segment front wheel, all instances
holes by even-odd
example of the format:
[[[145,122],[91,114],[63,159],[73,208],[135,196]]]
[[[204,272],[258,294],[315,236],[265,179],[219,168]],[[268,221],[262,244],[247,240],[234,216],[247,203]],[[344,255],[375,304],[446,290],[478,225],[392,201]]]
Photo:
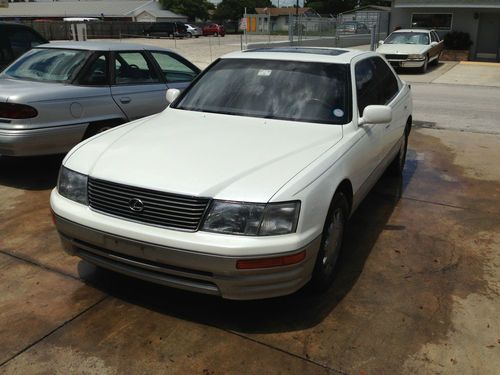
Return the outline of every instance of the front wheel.
[[[337,191],[332,200],[324,226],[321,243],[311,281],[312,287],[318,291],[323,291],[327,289],[333,281],[335,274],[337,262],[342,248],[342,243],[349,212],[349,205],[346,197],[343,192]]]
[[[389,167],[389,169],[392,175],[397,176],[401,176],[403,173],[404,168],[406,160],[407,149],[408,145],[408,135],[406,131],[405,131],[399,151],[395,158]]]
[[[188,38],[192,38],[193,35],[192,34],[188,32],[187,35]]]
[[[429,60],[428,56],[425,57],[427,58],[425,58],[423,66],[421,68],[421,73],[426,73],[428,68]]]

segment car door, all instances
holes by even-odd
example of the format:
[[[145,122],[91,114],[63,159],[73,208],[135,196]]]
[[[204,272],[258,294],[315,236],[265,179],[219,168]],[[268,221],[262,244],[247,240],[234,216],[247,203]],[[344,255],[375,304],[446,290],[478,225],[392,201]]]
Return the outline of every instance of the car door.
[[[438,44],[432,48],[434,48],[434,55],[438,57],[444,48],[444,42],[441,40],[440,39],[438,35],[435,31],[431,31],[431,41],[435,42]]]
[[[379,104],[391,107],[392,113],[392,121],[384,125],[379,125],[381,129],[380,139],[381,153],[381,159],[386,165],[396,146],[401,138],[406,122],[407,114],[409,111],[406,100],[407,93],[402,90],[403,86],[399,81],[394,72],[382,58],[378,57],[374,57],[377,79],[380,92]]]
[[[188,61],[176,54],[164,51],[150,51],[151,55],[161,71],[164,79],[167,84],[167,88],[176,88],[182,90],[187,87],[194,78],[199,74],[200,70]]]
[[[149,61],[144,51],[122,51],[113,53],[113,69],[114,77],[111,91],[114,101],[118,104],[129,120],[132,120],[147,116],[162,111],[165,107],[166,103],[165,96],[167,86],[161,77],[153,62]]]
[[[352,157],[348,158],[353,162],[352,175],[352,181],[354,189],[359,191],[358,198],[362,198],[369,190],[373,184],[378,178],[379,174],[376,172],[383,159],[382,144],[382,140],[385,129],[385,125],[364,123],[355,127],[353,138],[351,141],[354,145],[351,151]],[[381,89],[377,74],[377,67],[373,57],[369,57],[355,63],[353,71],[354,81],[353,103],[357,103],[357,111],[355,106],[352,110],[358,113],[356,117],[361,118],[366,107],[370,105],[381,104]]]

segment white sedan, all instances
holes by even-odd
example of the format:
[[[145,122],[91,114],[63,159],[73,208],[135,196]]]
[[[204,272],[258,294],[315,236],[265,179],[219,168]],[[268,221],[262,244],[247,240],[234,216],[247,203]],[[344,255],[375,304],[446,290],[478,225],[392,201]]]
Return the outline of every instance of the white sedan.
[[[434,30],[418,29],[400,29],[390,34],[385,40],[380,42],[377,52],[384,55],[393,67],[414,68],[418,68],[424,73],[426,72],[429,64],[438,64],[440,55],[445,45]]]
[[[64,159],[57,186],[50,196],[56,225],[66,251],[99,266],[135,277],[173,287],[235,299],[259,299],[294,293],[309,282],[317,289],[326,289],[333,280],[347,220],[387,167],[399,175],[403,169],[412,119],[412,103],[410,86],[402,82],[380,54],[352,50],[319,48],[277,48],[234,53],[224,56],[205,70],[183,94],[173,88],[166,93],[171,105],[161,113],[114,128],[79,144]]]

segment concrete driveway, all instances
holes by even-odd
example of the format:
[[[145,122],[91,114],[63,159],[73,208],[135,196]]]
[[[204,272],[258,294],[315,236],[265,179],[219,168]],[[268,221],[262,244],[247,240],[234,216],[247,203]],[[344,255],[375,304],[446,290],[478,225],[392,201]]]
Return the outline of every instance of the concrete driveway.
[[[403,179],[383,177],[353,217],[348,229],[341,269],[331,289],[323,295],[314,295],[305,290],[288,297],[264,301],[234,302],[165,288],[96,269],[91,265],[63,253],[51,220],[48,202],[50,190],[55,184],[62,157],[12,158],[0,157],[0,374],[247,374],[497,374],[500,367],[500,152],[500,108],[490,97],[500,97],[500,88],[472,88],[471,99],[481,107],[470,105],[466,121],[454,94],[471,88],[467,86],[416,84],[413,89],[415,93],[415,126],[411,135],[408,160]],[[477,132],[473,125],[487,118],[491,125],[487,130]]]

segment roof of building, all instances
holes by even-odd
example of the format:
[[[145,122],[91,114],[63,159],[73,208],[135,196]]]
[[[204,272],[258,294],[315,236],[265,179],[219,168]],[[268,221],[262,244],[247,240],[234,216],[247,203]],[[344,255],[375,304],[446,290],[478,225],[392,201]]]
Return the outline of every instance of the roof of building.
[[[500,0],[393,0],[393,7],[398,8],[411,8],[409,7],[422,8],[448,7],[455,8],[500,8]]]
[[[62,1],[50,2],[23,2],[9,3],[9,8],[0,8],[0,18],[4,17],[15,18],[13,17],[47,18],[86,17],[90,18],[97,17],[134,17],[145,11],[157,17],[168,18],[185,18],[185,16],[179,15],[167,10],[161,9],[160,4],[154,0],[142,1],[134,1],[126,0],[122,1],[114,0],[109,1],[70,1],[66,2]]]
[[[123,50],[132,51],[150,50],[159,51],[171,51],[168,49],[151,45],[146,45],[134,43],[113,42],[103,41],[58,41],[40,45],[35,48],[46,48],[67,49],[71,49],[95,51],[125,51]]]
[[[255,8],[257,14],[262,14],[266,15],[270,14],[272,18],[273,17],[282,16],[295,15],[297,11],[296,10],[297,8],[293,7],[286,7],[282,8]],[[298,14],[301,15],[305,15],[303,14],[310,13],[317,14],[315,10],[311,8],[307,7],[302,7],[304,8],[298,8]]]
[[[366,6],[365,6],[346,11],[341,14],[344,14],[353,13],[361,11],[382,11],[389,12],[391,11],[391,7],[382,6],[374,5],[368,5]]]

